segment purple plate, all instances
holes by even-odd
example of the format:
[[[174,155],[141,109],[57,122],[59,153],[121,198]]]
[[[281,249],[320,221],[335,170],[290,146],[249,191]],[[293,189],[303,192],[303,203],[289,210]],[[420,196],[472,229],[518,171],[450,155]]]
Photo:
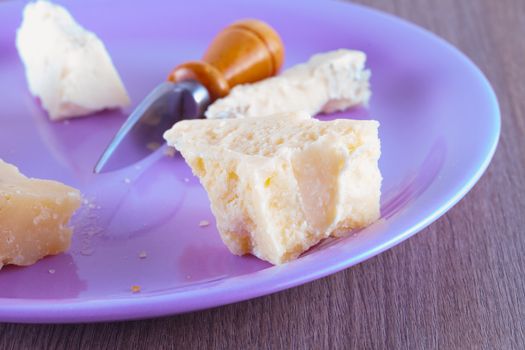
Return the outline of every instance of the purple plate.
[[[124,111],[102,112],[97,115],[67,122],[52,123],[28,92],[23,69],[14,46],[15,31],[20,21],[22,2],[0,2],[0,158],[17,165],[28,176],[56,179],[81,189],[88,201],[73,220],[76,229],[72,248],[65,254],[46,258],[31,267],[8,267],[0,271],[0,321],[25,322],[77,322],[132,319],[173,314],[217,306],[268,294],[314,280],[361,262],[403,241],[435,220],[465,195],[486,169],[495,149],[500,131],[500,116],[495,94],[479,69],[455,48],[428,32],[401,20],[364,7],[336,2],[284,2],[272,1],[240,2],[191,1],[178,4],[170,1],[128,2],[71,2],[66,5],[80,23],[96,33],[104,40],[131,95],[133,105]],[[341,239],[325,241],[291,263],[274,267],[251,256],[239,257],[229,254],[215,228],[206,193],[180,157],[166,157],[164,148],[137,165],[118,172],[94,176],[91,169],[105,146],[131,109],[178,63],[201,56],[213,35],[228,23],[243,17],[256,17],[268,21],[281,33],[286,47],[286,67],[304,61],[314,53],[340,48],[365,50],[372,73],[373,98],[369,109],[358,109],[338,114],[339,118],[378,119],[381,123],[382,156],[379,164],[383,175],[382,218],[370,227]],[[135,285],[141,286],[141,293],[132,293],[130,288]],[[209,227],[199,227],[200,220],[210,221]]]

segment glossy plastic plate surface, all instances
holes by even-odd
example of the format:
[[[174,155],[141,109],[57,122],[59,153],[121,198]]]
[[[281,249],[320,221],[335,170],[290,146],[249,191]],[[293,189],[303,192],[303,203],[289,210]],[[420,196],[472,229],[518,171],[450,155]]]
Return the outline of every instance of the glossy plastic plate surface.
[[[133,103],[124,111],[101,112],[94,116],[58,123],[50,122],[38,103],[28,92],[23,69],[14,46],[15,32],[20,21],[23,2],[0,2],[0,158],[19,166],[22,172],[33,177],[56,179],[81,189],[88,201],[73,220],[76,231],[71,249],[65,254],[47,258],[30,267],[7,267],[0,271],[0,321],[33,322],[77,322],[143,318],[192,311],[256,297],[308,282],[356,264],[379,253],[408,238],[435,220],[465,195],[485,170],[496,147],[500,125],[499,110],[494,92],[480,71],[456,49],[434,35],[401,20],[360,6],[328,1],[281,2],[277,1],[235,2],[196,1],[180,2],[156,0],[147,2],[107,1],[71,2],[65,4],[77,20],[103,39],[130,93]],[[229,253],[217,233],[206,194],[180,156],[168,157],[161,148],[151,157],[135,166],[117,172],[94,176],[91,170],[105,146],[133,107],[156,85],[164,79],[175,64],[200,57],[213,35],[230,22],[244,17],[256,17],[267,21],[281,33],[286,47],[286,67],[305,61],[314,53],[341,48],[365,50],[372,75],[373,95],[369,109],[361,108],[322,118],[378,119],[381,123],[382,156],[379,164],[383,175],[382,218],[370,227],[340,239],[323,242],[294,262],[274,267],[251,256],[239,257]],[[140,294],[130,292],[133,285],[141,286]],[[200,220],[210,221],[209,227],[199,227]]]

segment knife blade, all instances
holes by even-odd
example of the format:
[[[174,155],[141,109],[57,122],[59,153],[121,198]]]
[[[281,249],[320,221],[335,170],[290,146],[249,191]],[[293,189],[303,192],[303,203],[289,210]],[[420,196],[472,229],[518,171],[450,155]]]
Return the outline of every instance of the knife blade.
[[[164,142],[163,133],[175,123],[183,118],[187,119],[192,117],[197,118],[203,113],[209,102],[209,93],[202,85],[195,81],[184,81],[179,83],[164,82],[157,86],[137,107],[123,124],[101,156],[94,169],[95,173],[99,173],[103,171],[114,171],[139,161],[153,152],[157,146]]]
[[[174,68],[168,77],[168,81],[162,83],[149,93],[130,115],[117,132],[101,156],[94,168],[95,173],[117,170],[130,165],[150,155],[155,145],[164,144],[163,133],[179,120],[201,117],[209,104],[215,100],[228,94],[232,87],[238,84],[254,82],[275,75],[283,65],[284,49],[281,39],[274,29],[261,20],[249,19],[235,22],[221,31],[212,41],[201,61],[189,61]]]

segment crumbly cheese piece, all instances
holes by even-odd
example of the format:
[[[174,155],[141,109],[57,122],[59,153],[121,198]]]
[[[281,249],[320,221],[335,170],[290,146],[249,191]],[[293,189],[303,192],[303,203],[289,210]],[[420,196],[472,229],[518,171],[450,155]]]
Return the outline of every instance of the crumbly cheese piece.
[[[28,178],[21,174],[16,167],[0,160],[0,269],[6,264],[23,265],[29,265],[34,263],[45,256],[57,254],[67,250],[70,245],[72,229],[67,226],[70,218],[74,212],[81,204],[80,191],[55,181]]]
[[[342,49],[315,55],[306,63],[300,64],[289,69],[278,76],[254,83],[235,86],[227,97],[218,100],[209,107],[205,114],[208,119],[256,117],[289,112],[306,111],[309,115],[314,115],[320,112],[327,113],[342,110],[355,105],[367,104],[371,94],[369,86],[370,73],[365,67],[366,56],[363,52]]]
[[[107,108],[123,107],[129,103],[129,98],[122,82],[102,41],[93,33],[88,31],[75,22],[73,18],[65,8],[46,1],[37,1],[28,3],[24,10],[22,23],[17,33],[16,44],[20,56],[25,66],[27,79],[31,93],[40,98],[43,106],[48,112],[51,119],[55,120],[84,115]]]
[[[284,115],[246,119],[188,120],[176,124],[163,135],[168,143],[180,151],[207,191],[222,239],[232,252],[239,255],[251,253],[274,264],[280,264],[296,258],[303,252],[326,237],[365,226],[378,219],[380,212],[379,208],[381,177],[378,165],[380,146],[377,121],[339,120],[321,122],[302,112]]]

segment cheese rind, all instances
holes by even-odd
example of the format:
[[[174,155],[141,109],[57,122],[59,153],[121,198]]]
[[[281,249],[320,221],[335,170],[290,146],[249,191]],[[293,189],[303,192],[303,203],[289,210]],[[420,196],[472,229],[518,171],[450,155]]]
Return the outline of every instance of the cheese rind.
[[[369,86],[370,73],[365,67],[366,56],[363,52],[342,49],[314,55],[307,63],[297,65],[287,70],[280,75],[251,84],[245,84],[234,87],[228,96],[218,100],[209,106],[205,114],[208,119],[227,118],[246,118],[264,116],[282,113],[304,111],[310,115],[314,115],[320,112],[327,113],[342,110],[355,105],[367,104],[371,94]]]
[[[328,236],[366,226],[376,220],[380,213],[379,207],[381,176],[377,165],[380,154],[380,142],[378,136],[378,121],[337,120],[324,122],[314,119],[302,112],[285,115],[247,119],[201,120],[182,121],[174,125],[164,136],[168,143],[180,151],[207,191],[222,239],[232,253],[240,255],[251,253],[274,264],[280,264],[294,259],[309,248]]]
[[[55,181],[28,178],[21,174],[16,167],[0,160],[0,269],[6,264],[23,265],[30,265],[45,256],[57,254],[67,250],[70,245],[72,233],[72,229],[68,227],[68,222],[75,210],[79,208],[81,203],[81,196],[78,190]]]
[[[77,23],[65,8],[46,1],[29,2],[24,9],[22,23],[17,32],[16,43],[17,48],[26,70],[26,76],[31,93],[40,98],[43,106],[48,112],[52,120],[85,115],[99,110],[126,106],[129,102],[129,98],[122,82],[102,41],[93,33],[86,30]]]

